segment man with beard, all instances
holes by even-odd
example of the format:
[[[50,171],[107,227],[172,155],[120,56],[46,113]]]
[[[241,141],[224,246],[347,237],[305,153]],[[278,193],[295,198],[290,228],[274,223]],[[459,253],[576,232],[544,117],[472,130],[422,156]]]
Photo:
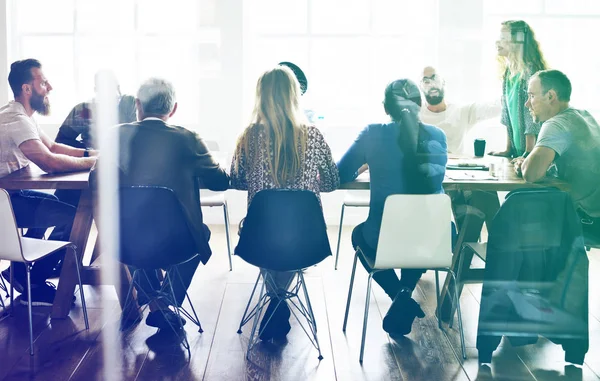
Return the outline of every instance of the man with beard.
[[[559,178],[570,184],[570,192],[574,201],[577,206],[585,236],[597,240],[600,236],[600,126],[588,111],[571,108],[569,104],[572,89],[570,81],[566,75],[557,70],[543,70],[533,74],[528,85],[528,98],[525,104],[536,123],[543,123],[535,146],[528,158],[516,158],[514,165],[515,171],[529,182],[535,182],[544,178],[549,168],[554,164]]]
[[[74,148],[53,142],[40,128],[33,116],[36,111],[42,115],[48,115],[50,111],[50,104],[47,96],[52,88],[42,71],[40,62],[34,59],[26,59],[12,63],[8,78],[15,100],[0,108],[0,178],[26,167],[32,162],[48,173],[86,170],[91,168],[96,160],[94,151]],[[48,227],[56,227],[49,239],[54,240],[68,241],[75,213],[75,207],[59,200],[56,196],[30,190],[10,191],[13,210],[19,227],[29,229],[25,236],[33,238],[41,238]],[[34,263],[31,272],[31,290],[32,306],[52,306],[56,290],[53,285],[46,283],[46,279],[58,275],[59,264],[64,256],[64,251],[59,251]],[[13,287],[22,294],[20,303],[27,304],[26,281],[26,269],[23,263],[14,263]],[[10,274],[8,269],[2,272],[2,276],[10,282]]]
[[[448,153],[459,154],[467,153],[467,149],[471,149],[464,144],[465,137],[471,128],[480,121],[494,117],[499,116],[501,110],[499,102],[491,103],[458,105],[451,103],[446,103],[444,96],[445,94],[445,81],[436,72],[435,68],[429,66],[424,68],[420,87],[425,97],[426,103],[426,107],[422,107],[420,113],[420,118],[424,123],[436,126],[444,131],[447,137]]]

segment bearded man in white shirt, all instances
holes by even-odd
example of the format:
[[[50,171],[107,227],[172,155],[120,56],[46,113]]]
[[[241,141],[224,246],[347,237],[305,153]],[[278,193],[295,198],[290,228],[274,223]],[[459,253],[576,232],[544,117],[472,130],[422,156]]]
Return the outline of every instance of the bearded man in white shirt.
[[[426,101],[425,107],[421,107],[420,116],[422,122],[433,125],[441,129],[445,132],[447,138],[448,152],[454,154],[460,154],[471,153],[471,146],[465,144],[465,138],[468,133],[477,123],[500,115],[501,107],[499,102],[487,103],[476,103],[462,104],[446,103],[445,96],[445,81],[436,71],[433,67],[428,66],[424,68],[420,86]]]

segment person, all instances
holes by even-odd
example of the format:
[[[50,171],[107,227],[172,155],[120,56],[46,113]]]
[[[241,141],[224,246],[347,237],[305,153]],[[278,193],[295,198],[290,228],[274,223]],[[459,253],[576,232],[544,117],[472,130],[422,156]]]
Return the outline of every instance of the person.
[[[50,173],[89,170],[95,163],[95,151],[76,148],[54,142],[42,131],[33,115],[37,113],[47,116],[50,112],[50,102],[48,96],[53,88],[43,72],[41,63],[34,58],[12,62],[8,80],[15,99],[0,109],[0,178],[28,167],[32,162],[46,172]],[[76,210],[74,206],[64,202],[54,195],[31,190],[9,191],[18,228],[27,228],[26,237],[41,238],[48,227],[56,227],[48,239],[55,240],[68,241]],[[34,263],[31,269],[31,301],[33,306],[51,306],[56,292],[55,286],[45,281],[60,274],[60,265],[65,254],[63,249]],[[14,274],[13,287],[22,294],[20,302],[27,305],[26,278],[26,269],[23,263],[13,263]],[[2,272],[2,276],[10,282],[10,273],[8,269]]]
[[[491,152],[492,155],[508,157],[526,157],[534,148],[540,125],[532,120],[531,116],[525,109],[527,84],[531,75],[537,71],[547,69],[547,64],[531,27],[525,22],[521,20],[512,20],[501,23],[501,34],[499,40],[496,42],[499,66],[502,76],[502,103],[501,122],[506,126],[508,135],[507,145],[504,151]]]
[[[62,124],[55,139],[56,142],[79,148],[93,148],[97,146],[93,142],[91,129],[93,118],[93,113],[95,101],[80,103],[73,107]],[[121,94],[120,87],[114,72],[107,70],[102,70],[95,74],[95,83],[100,78],[107,80],[112,81],[117,91],[116,95],[118,108],[118,124],[136,122],[136,111],[135,100],[134,96]]]
[[[438,73],[435,68],[428,66],[423,69],[420,87],[426,102],[426,107],[421,108],[419,116],[422,122],[426,124],[433,125],[443,130],[446,135],[447,140],[448,152],[455,154],[466,154],[471,148],[465,144],[465,138],[468,133],[477,123],[500,115],[500,102],[457,104],[447,101],[445,97],[445,80]]]
[[[600,165],[600,126],[589,112],[573,108],[569,105],[572,89],[570,81],[565,74],[557,70],[545,70],[535,73],[530,79],[528,89],[528,97],[526,105],[535,121],[543,123],[535,148],[527,158],[520,158],[514,162],[515,171],[530,183],[544,179],[549,169],[555,167],[557,176],[569,184],[571,194],[580,215],[585,236],[600,238]]]
[[[250,205],[254,196],[263,189],[299,189],[312,191],[319,197],[319,192],[331,192],[339,186],[338,172],[329,147],[318,129],[308,124],[306,118],[299,106],[300,86],[293,72],[288,67],[279,65],[261,74],[257,84],[255,104],[251,123],[239,137],[231,167],[231,188],[248,191],[248,205]],[[260,335],[261,340],[280,339],[285,337],[290,329],[289,319],[290,311],[286,303],[282,303],[275,309],[280,302],[273,296],[264,316],[268,317],[273,315],[270,321],[266,319],[261,322]],[[270,272],[279,289],[287,289],[293,279],[288,272]],[[276,294],[278,290],[268,289],[271,293]]]
[[[200,205],[199,182],[211,190],[223,191],[229,188],[229,176],[211,155],[209,150],[201,138],[195,133],[182,127],[169,124],[169,120],[177,110],[176,94],[173,85],[164,79],[150,78],[141,85],[137,93],[136,104],[139,122],[118,125],[115,130],[119,140],[119,187],[147,185],[160,186],[172,189],[183,206],[199,255],[184,264],[177,266],[182,282],[173,284],[176,303],[180,306],[184,299],[186,291],[200,262],[206,264],[212,255],[209,244],[210,230],[204,223]],[[165,329],[172,327],[180,328],[186,322],[180,319],[164,300],[160,298],[150,304],[150,312],[146,319],[146,325]],[[140,276],[140,286],[147,295],[160,289],[161,285],[155,271],[144,271],[145,276]],[[142,304],[150,302],[141,299],[137,301]]]
[[[418,118],[421,99],[419,89],[415,83],[407,79],[401,79],[390,83],[385,89],[384,110],[391,118],[391,122],[382,124],[372,124],[365,127],[338,163],[341,184],[353,181],[367,164],[370,174],[370,208],[367,220],[356,227],[352,234],[352,243],[355,249],[359,245],[365,255],[374,259],[376,251],[385,200],[390,194],[428,194],[443,193],[442,183],[445,175],[445,166],[448,160],[446,137],[442,130],[434,126],[422,123]],[[417,302],[410,297],[425,269],[402,269],[400,280],[393,269],[377,272],[373,277],[393,301],[383,321],[383,329],[389,333],[405,335],[410,332],[414,317],[424,317],[424,313]],[[370,272],[369,264],[361,258],[362,265]]]

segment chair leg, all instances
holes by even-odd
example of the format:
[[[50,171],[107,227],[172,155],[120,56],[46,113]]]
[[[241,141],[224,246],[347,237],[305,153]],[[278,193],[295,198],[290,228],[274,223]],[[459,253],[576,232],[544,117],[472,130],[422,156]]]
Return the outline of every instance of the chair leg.
[[[460,339],[461,341],[461,346],[463,359],[467,358],[465,345],[464,334],[460,304],[458,293],[458,289],[456,277],[453,271],[449,269],[448,274],[453,278],[454,282],[454,288],[456,308],[458,319]]]
[[[203,333],[203,330],[201,324],[194,307],[190,297],[186,289],[185,293],[185,297],[186,297],[191,308],[192,312],[194,316],[193,317],[182,307],[180,307],[185,315],[197,325],[199,329],[198,333]],[[181,284],[183,285],[183,281],[177,266],[173,266],[173,269],[177,276]]]
[[[237,333],[240,334],[242,333],[242,328],[247,322],[247,314],[251,303],[253,298],[261,276],[260,271],[259,272],[259,273],[255,283],[249,299],[246,307],[241,320],[240,323]],[[261,289],[261,296],[263,292],[261,287]],[[262,286],[263,288],[264,286],[264,281]]]
[[[368,281],[367,286],[367,290],[364,315],[363,326],[360,354],[359,361],[361,364],[363,363],[364,351],[368,318],[369,306],[370,304],[371,288],[373,273],[369,273]]]
[[[343,328],[343,332],[347,331],[346,330],[347,323],[349,312],[349,310],[352,294],[356,268],[358,256],[358,253],[355,253],[355,255],[353,265],[350,282],[347,301],[344,319]]]
[[[261,304],[265,290],[267,281],[263,276],[263,285],[262,285],[258,303],[256,307],[256,312],[254,313],[254,317],[253,321],[252,328],[249,339],[248,346],[246,354],[246,359],[249,360],[250,351],[255,342],[254,337],[256,335],[256,331],[258,327],[258,322],[261,317],[263,308],[265,303]],[[259,277],[262,276],[262,272],[259,272]]]
[[[10,311],[10,316],[13,316],[14,308],[14,266],[12,260],[10,263],[10,302],[11,306]]]
[[[176,305],[176,299],[173,288],[173,280],[170,273],[167,270],[165,277],[168,284],[168,288],[170,292],[172,299],[174,305]],[[184,330],[182,333],[184,336],[184,346],[187,350],[188,352],[188,356],[191,357],[191,354],[189,342],[188,342],[186,334]],[[181,315],[178,307],[174,307],[176,313],[179,319],[182,320]],[[174,332],[178,331],[172,327],[171,328]]]
[[[223,205],[224,213],[224,218],[226,234],[226,238],[228,255],[230,271],[232,271],[232,255],[230,239],[229,226],[229,217],[227,204],[226,201]]]
[[[440,300],[439,302],[440,296],[439,279],[439,275],[438,270],[435,270],[435,274],[436,294],[436,314],[438,322],[438,325],[439,329],[442,329],[442,323],[440,305]]]
[[[78,259],[75,246],[71,246],[72,253],[73,253],[76,265],[78,279],[80,295],[82,306],[86,330],[89,330],[89,323],[86,304],[84,294],[83,288],[80,271],[79,259]]]
[[[343,222],[345,204],[342,204],[340,223],[339,229],[337,246],[335,263],[334,268],[336,271],[338,264],[340,247]]]
[[[136,302],[132,296],[133,294],[133,289],[134,287],[136,274],[140,271],[139,269],[135,269],[133,273],[132,275],[131,273],[131,280],[125,299],[123,306],[122,304],[121,325],[123,322],[123,318],[125,317],[125,313],[129,313],[129,303],[134,303]],[[140,314],[140,319],[142,318],[142,314]]]
[[[304,295],[308,307],[308,311],[310,318],[309,326],[312,324],[314,340],[319,354],[318,359],[322,360],[323,358],[318,340],[317,333],[317,328],[316,321],[311,305],[310,300],[304,279],[302,271],[297,272],[301,282],[301,285]]]
[[[33,324],[32,309],[31,286],[31,277],[30,273],[31,267],[29,263],[26,263],[27,288],[28,302],[28,307],[29,327],[30,349],[30,356],[34,356],[33,341]]]

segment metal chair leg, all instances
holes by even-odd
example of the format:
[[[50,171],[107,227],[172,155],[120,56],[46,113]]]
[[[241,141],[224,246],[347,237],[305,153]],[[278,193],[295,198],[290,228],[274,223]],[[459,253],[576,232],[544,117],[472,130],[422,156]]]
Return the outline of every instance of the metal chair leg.
[[[364,315],[363,326],[360,354],[359,361],[361,364],[363,363],[364,351],[368,318],[369,307],[370,305],[371,288],[373,273],[369,273],[368,281],[367,286],[367,290]]]
[[[313,333],[315,344],[319,354],[318,359],[321,360],[323,359],[320,346],[318,341],[316,320],[311,306],[310,300],[304,279],[303,275],[301,271],[297,272],[301,282],[301,285],[304,295],[308,308],[308,312],[310,316],[309,326],[312,322],[313,328]]]
[[[248,313],[249,308],[255,293],[257,287],[260,280],[261,274],[259,270],[259,273],[255,283],[249,299],[246,307],[241,320],[240,323],[237,333],[240,334],[242,333],[242,327],[247,323]],[[261,296],[263,293],[262,287],[264,287],[264,281],[261,288]]]
[[[30,349],[30,356],[34,356],[33,341],[33,324],[32,309],[31,286],[31,274],[30,276],[31,267],[29,263],[26,263],[27,288],[28,302],[28,307],[29,327]]]
[[[185,298],[187,299],[191,309],[193,316],[183,308],[183,302],[181,306],[180,305],[181,312],[195,324],[199,327],[199,333],[204,333],[199,319],[187,290],[185,290]],[[184,286],[183,280],[177,266],[172,266],[169,270],[173,270],[182,286]],[[173,302],[176,304],[176,301]]]
[[[256,335],[256,331],[258,327],[258,322],[261,317],[263,308],[265,303],[261,304],[261,303],[265,290],[266,279],[263,278],[263,285],[262,285],[258,303],[256,307],[256,311],[254,317],[252,328],[249,339],[248,346],[246,354],[246,359],[249,360],[250,351],[255,342],[254,336]],[[259,276],[262,276],[262,272],[259,272]]]
[[[170,292],[172,299],[173,303],[176,304],[176,299],[173,288],[173,280],[170,273],[167,271],[165,276],[168,283],[168,288]],[[191,354],[190,347],[185,330],[184,331],[182,327],[182,333],[184,336],[184,347],[187,349],[189,358],[191,358]],[[182,320],[179,308],[175,307],[175,311],[178,317],[178,319]],[[177,333],[176,329],[173,327],[170,328],[174,330],[173,331]]]
[[[84,294],[82,282],[81,278],[79,260],[77,256],[76,249],[77,248],[73,245],[71,248],[75,260],[78,279],[80,295],[83,311],[84,319],[86,330],[89,330],[89,323],[86,304]]]
[[[229,224],[229,218],[228,209],[226,201],[225,201],[223,205],[224,213],[224,218],[226,234],[226,238],[228,255],[230,271],[232,271],[232,255],[230,239]]]
[[[10,263],[10,299],[11,305],[10,312],[10,316],[13,316],[14,308],[14,266],[12,260]]]
[[[340,246],[343,221],[344,214],[345,204],[342,204],[340,223],[339,229],[337,246],[335,263],[334,268],[336,271],[338,266],[339,254]]]
[[[454,281],[454,285],[455,299],[457,315],[458,316],[459,332],[460,336],[462,353],[463,359],[467,358],[465,345],[464,334],[460,304],[458,293],[458,289],[456,277],[452,270],[449,270],[448,273],[452,277]]]
[[[440,297],[439,282],[439,274],[438,270],[435,270],[435,274],[436,292],[436,314],[438,322],[438,325],[439,329],[442,329],[442,323],[440,305],[439,301]]]
[[[349,312],[349,310],[352,294],[356,268],[358,256],[358,253],[355,253],[355,257],[354,259],[349,288],[347,301],[344,319],[343,328],[343,332],[347,331],[346,330],[347,323]]]

